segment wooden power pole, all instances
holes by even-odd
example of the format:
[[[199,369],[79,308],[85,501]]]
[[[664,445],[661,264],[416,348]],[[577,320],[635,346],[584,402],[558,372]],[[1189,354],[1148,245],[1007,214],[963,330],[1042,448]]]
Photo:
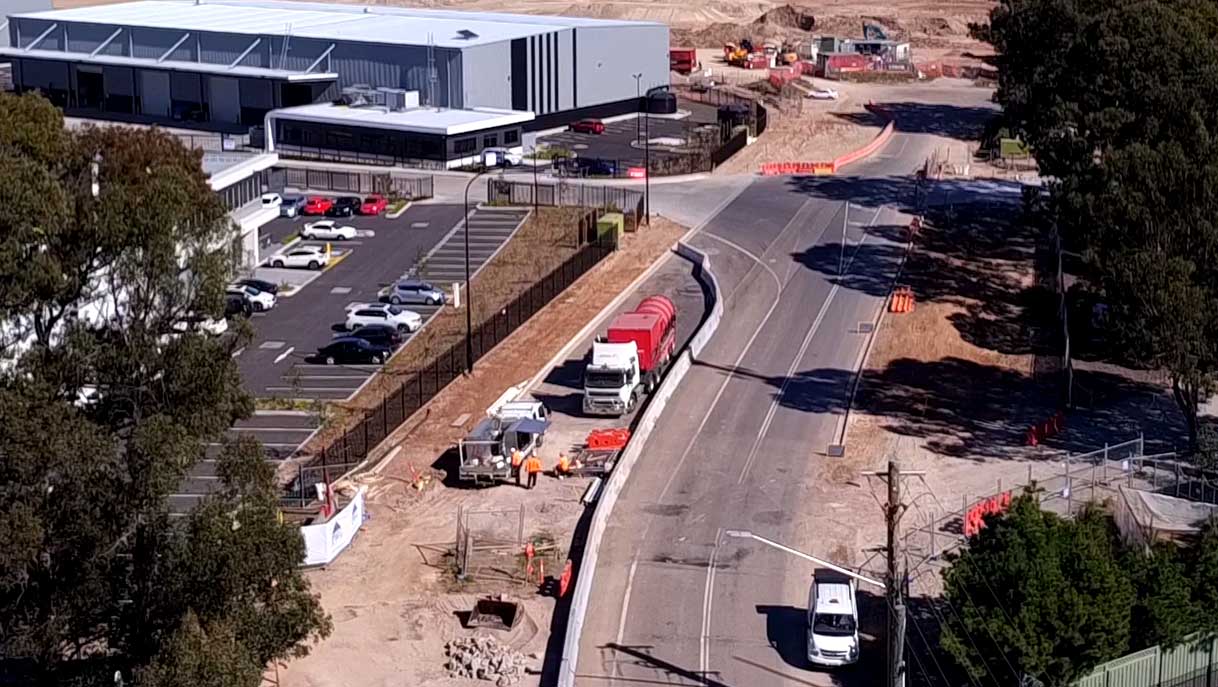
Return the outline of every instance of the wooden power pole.
[[[901,501],[901,472],[899,462],[890,459],[887,474],[888,496],[885,512],[887,531],[887,559],[886,590],[888,613],[888,643],[887,684],[891,687],[904,687],[903,652],[905,629],[905,607],[901,592],[902,588],[899,566],[901,540],[899,534],[899,523],[904,506]]]
[[[887,607],[887,687],[905,687],[905,665],[903,653],[906,624],[906,608],[903,595],[903,574],[900,568],[902,558],[900,528],[900,520],[906,509],[902,495],[902,478],[923,475],[922,471],[903,471],[896,459],[889,459],[887,471],[868,474],[886,481],[888,489],[887,502],[884,507],[887,533],[885,591]]]

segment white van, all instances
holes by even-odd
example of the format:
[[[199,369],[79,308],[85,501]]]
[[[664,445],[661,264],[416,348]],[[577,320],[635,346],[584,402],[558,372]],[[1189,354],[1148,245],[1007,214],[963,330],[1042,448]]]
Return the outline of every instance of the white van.
[[[859,653],[858,618],[856,592],[857,582],[851,577],[830,569],[817,569],[814,574],[809,596],[807,620],[808,626],[807,649],[808,660],[812,663],[827,666],[839,666],[851,664],[857,661]]]

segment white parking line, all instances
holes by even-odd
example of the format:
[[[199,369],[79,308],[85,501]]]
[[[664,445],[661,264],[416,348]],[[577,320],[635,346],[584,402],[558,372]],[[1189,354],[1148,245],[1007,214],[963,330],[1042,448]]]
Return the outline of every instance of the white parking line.
[[[232,353],[230,357],[235,358],[239,356],[245,351],[245,347],[241,347]]]
[[[288,348],[280,354],[274,359],[274,364],[277,364],[290,355],[294,350],[294,346]]]

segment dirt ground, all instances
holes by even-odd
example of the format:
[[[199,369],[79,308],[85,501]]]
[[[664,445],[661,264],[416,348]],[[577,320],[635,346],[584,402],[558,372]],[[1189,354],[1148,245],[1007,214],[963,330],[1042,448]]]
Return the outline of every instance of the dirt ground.
[[[575,16],[596,18],[644,20],[666,23],[674,29],[673,44],[695,47],[720,48],[723,43],[749,37],[759,42],[767,38],[805,39],[816,34],[861,37],[863,21],[879,25],[893,38],[912,41],[919,61],[957,58],[988,50],[968,37],[968,23],[984,20],[996,2],[992,0],[890,0],[884,3],[873,0],[829,0],[784,2],[780,0],[704,0],[697,2],[655,2],[647,0],[411,0],[335,0],[347,4],[371,4],[426,7],[463,10]],[[123,0],[54,0],[54,7],[63,8],[113,3]],[[810,15],[815,22],[810,31],[803,30],[799,21]]]
[[[758,138],[715,170],[716,174],[756,173],[763,163],[794,161],[805,162],[828,161],[864,146],[877,136],[882,128],[884,122],[869,116],[864,107],[866,101],[843,91],[838,101],[819,101],[803,98],[783,99],[778,108],[768,104],[768,127]],[[827,83],[818,79],[814,83],[821,84]]]
[[[454,583],[451,558],[445,557],[454,541],[458,507],[506,511],[474,522],[475,528],[494,522],[501,530],[516,530],[523,505],[525,537],[555,544],[546,574],[558,575],[573,529],[584,509],[579,500],[587,483],[581,480],[560,481],[544,476],[533,492],[507,485],[471,490],[445,484],[443,455],[506,388],[530,378],[608,302],[668,249],[686,228],[658,218],[651,227],[626,238],[621,249],[587,274],[479,362],[472,377],[458,379],[433,400],[423,420],[400,429],[384,445],[401,449],[393,460],[357,482],[369,487],[368,522],[349,550],[327,568],[310,573],[311,581],[335,621],[335,633],[309,656],[277,669],[277,679],[284,686],[406,685],[449,686],[487,684],[447,677],[443,670],[445,641],[470,632],[461,628],[457,613],[469,610],[480,592],[501,592],[522,600],[528,617],[503,640],[529,656],[532,669],[541,669],[554,600],[536,594],[536,587],[501,583]],[[505,552],[491,565],[513,570],[520,564],[513,552]],[[417,475],[427,475],[422,490],[411,487]],[[471,420],[454,426],[454,420],[468,413]],[[535,673],[523,685],[539,684]],[[543,455],[547,467],[555,456]]]

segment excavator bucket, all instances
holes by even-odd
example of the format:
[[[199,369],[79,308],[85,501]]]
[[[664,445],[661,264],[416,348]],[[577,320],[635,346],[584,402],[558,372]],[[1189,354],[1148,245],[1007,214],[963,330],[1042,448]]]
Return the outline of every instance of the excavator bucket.
[[[507,601],[499,597],[486,597],[478,600],[467,621],[467,627],[473,628],[477,627],[482,628],[504,630],[511,630],[519,621],[521,615],[520,606],[517,602]]]

